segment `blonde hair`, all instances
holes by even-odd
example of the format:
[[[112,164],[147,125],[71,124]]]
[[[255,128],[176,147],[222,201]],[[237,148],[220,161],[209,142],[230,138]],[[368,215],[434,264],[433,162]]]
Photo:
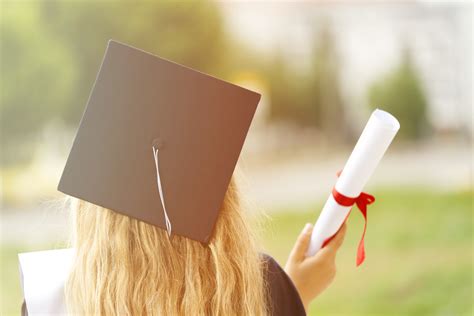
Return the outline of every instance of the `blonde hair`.
[[[267,296],[263,270],[264,263],[259,255],[255,240],[242,211],[237,188],[233,178],[228,189],[211,239],[208,246],[178,235],[168,238],[165,230],[78,199],[73,204],[75,233],[73,245],[78,253],[65,289],[67,306],[70,313],[78,315],[261,315],[267,314]]]

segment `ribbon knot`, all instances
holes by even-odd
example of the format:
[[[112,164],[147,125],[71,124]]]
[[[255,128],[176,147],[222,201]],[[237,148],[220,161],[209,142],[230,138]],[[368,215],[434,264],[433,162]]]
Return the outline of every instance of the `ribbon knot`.
[[[367,225],[367,206],[375,202],[375,197],[367,193],[363,192],[357,197],[348,197],[344,195],[337,191],[334,186],[332,193],[335,200],[339,205],[348,207],[353,206],[355,203],[361,212],[364,218],[364,227],[360,242],[358,248],[356,261],[357,267],[364,262],[365,258],[365,249],[364,242]],[[333,236],[323,242],[323,247],[331,240],[334,236]],[[350,213],[350,210],[344,221],[346,221]]]

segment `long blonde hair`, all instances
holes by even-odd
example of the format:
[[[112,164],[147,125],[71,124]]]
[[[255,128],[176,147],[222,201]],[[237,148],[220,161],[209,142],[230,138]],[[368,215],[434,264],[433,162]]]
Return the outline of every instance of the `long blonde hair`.
[[[267,296],[262,261],[259,255],[256,243],[249,227],[247,219],[242,211],[236,184],[233,178],[226,194],[211,241],[207,245],[179,236],[168,237],[165,230],[78,199],[71,204],[74,214],[75,235],[73,241],[77,256],[65,288],[67,306],[70,313],[77,315],[261,315],[267,314]]]

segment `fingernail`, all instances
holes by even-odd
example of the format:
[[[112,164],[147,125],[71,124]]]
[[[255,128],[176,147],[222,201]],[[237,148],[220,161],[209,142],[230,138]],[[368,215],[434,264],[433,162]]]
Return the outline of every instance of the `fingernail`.
[[[310,232],[312,228],[312,224],[311,223],[307,223],[304,227],[303,232],[304,233],[306,234]]]

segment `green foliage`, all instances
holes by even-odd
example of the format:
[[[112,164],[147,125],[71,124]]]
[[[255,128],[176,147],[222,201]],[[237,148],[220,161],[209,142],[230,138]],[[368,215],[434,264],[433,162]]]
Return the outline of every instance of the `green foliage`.
[[[28,146],[37,142],[37,136],[46,125],[53,120],[60,120],[76,127],[86,103],[108,40],[113,39],[127,43],[199,70],[219,75],[226,49],[221,16],[215,3],[187,1],[182,2],[160,1],[135,2],[125,1],[60,1],[24,2],[2,3],[2,18],[0,23],[2,47],[1,65],[2,69],[2,91],[0,111],[2,162],[6,164],[29,158]]]
[[[311,70],[311,89],[313,102],[318,105],[317,122],[324,132],[331,135],[332,139],[339,136],[343,136],[340,132],[340,128],[345,124],[333,124],[340,121],[344,111],[341,93],[339,87],[339,63],[337,49],[334,42],[334,38],[328,24],[324,24],[322,29],[318,35],[317,45],[314,50],[315,52]]]
[[[2,48],[1,64],[2,72],[2,89],[0,107],[0,118],[2,155],[10,154],[10,159],[15,160],[20,156],[18,143],[22,142],[25,148],[33,143],[34,139],[29,138],[41,129],[45,121],[49,121],[52,116],[60,116],[66,103],[70,102],[70,97],[77,82],[78,71],[73,57],[69,54],[69,50],[46,31],[41,14],[39,3],[24,2],[2,4],[1,34]]]
[[[293,121],[305,125],[316,125],[316,120],[317,104],[311,101],[310,95],[308,93],[308,79],[306,75],[299,75],[292,69],[288,65],[284,56],[278,51],[275,55],[272,63],[266,77],[268,78],[269,82],[270,114],[272,118],[277,119]]]
[[[398,118],[402,127],[397,136],[406,139],[419,139],[427,133],[429,127],[427,117],[427,101],[420,80],[418,78],[409,53],[407,49],[404,55],[401,63],[397,68],[380,80],[374,83],[369,89],[368,93],[370,106],[372,109],[380,107],[388,111]]]

